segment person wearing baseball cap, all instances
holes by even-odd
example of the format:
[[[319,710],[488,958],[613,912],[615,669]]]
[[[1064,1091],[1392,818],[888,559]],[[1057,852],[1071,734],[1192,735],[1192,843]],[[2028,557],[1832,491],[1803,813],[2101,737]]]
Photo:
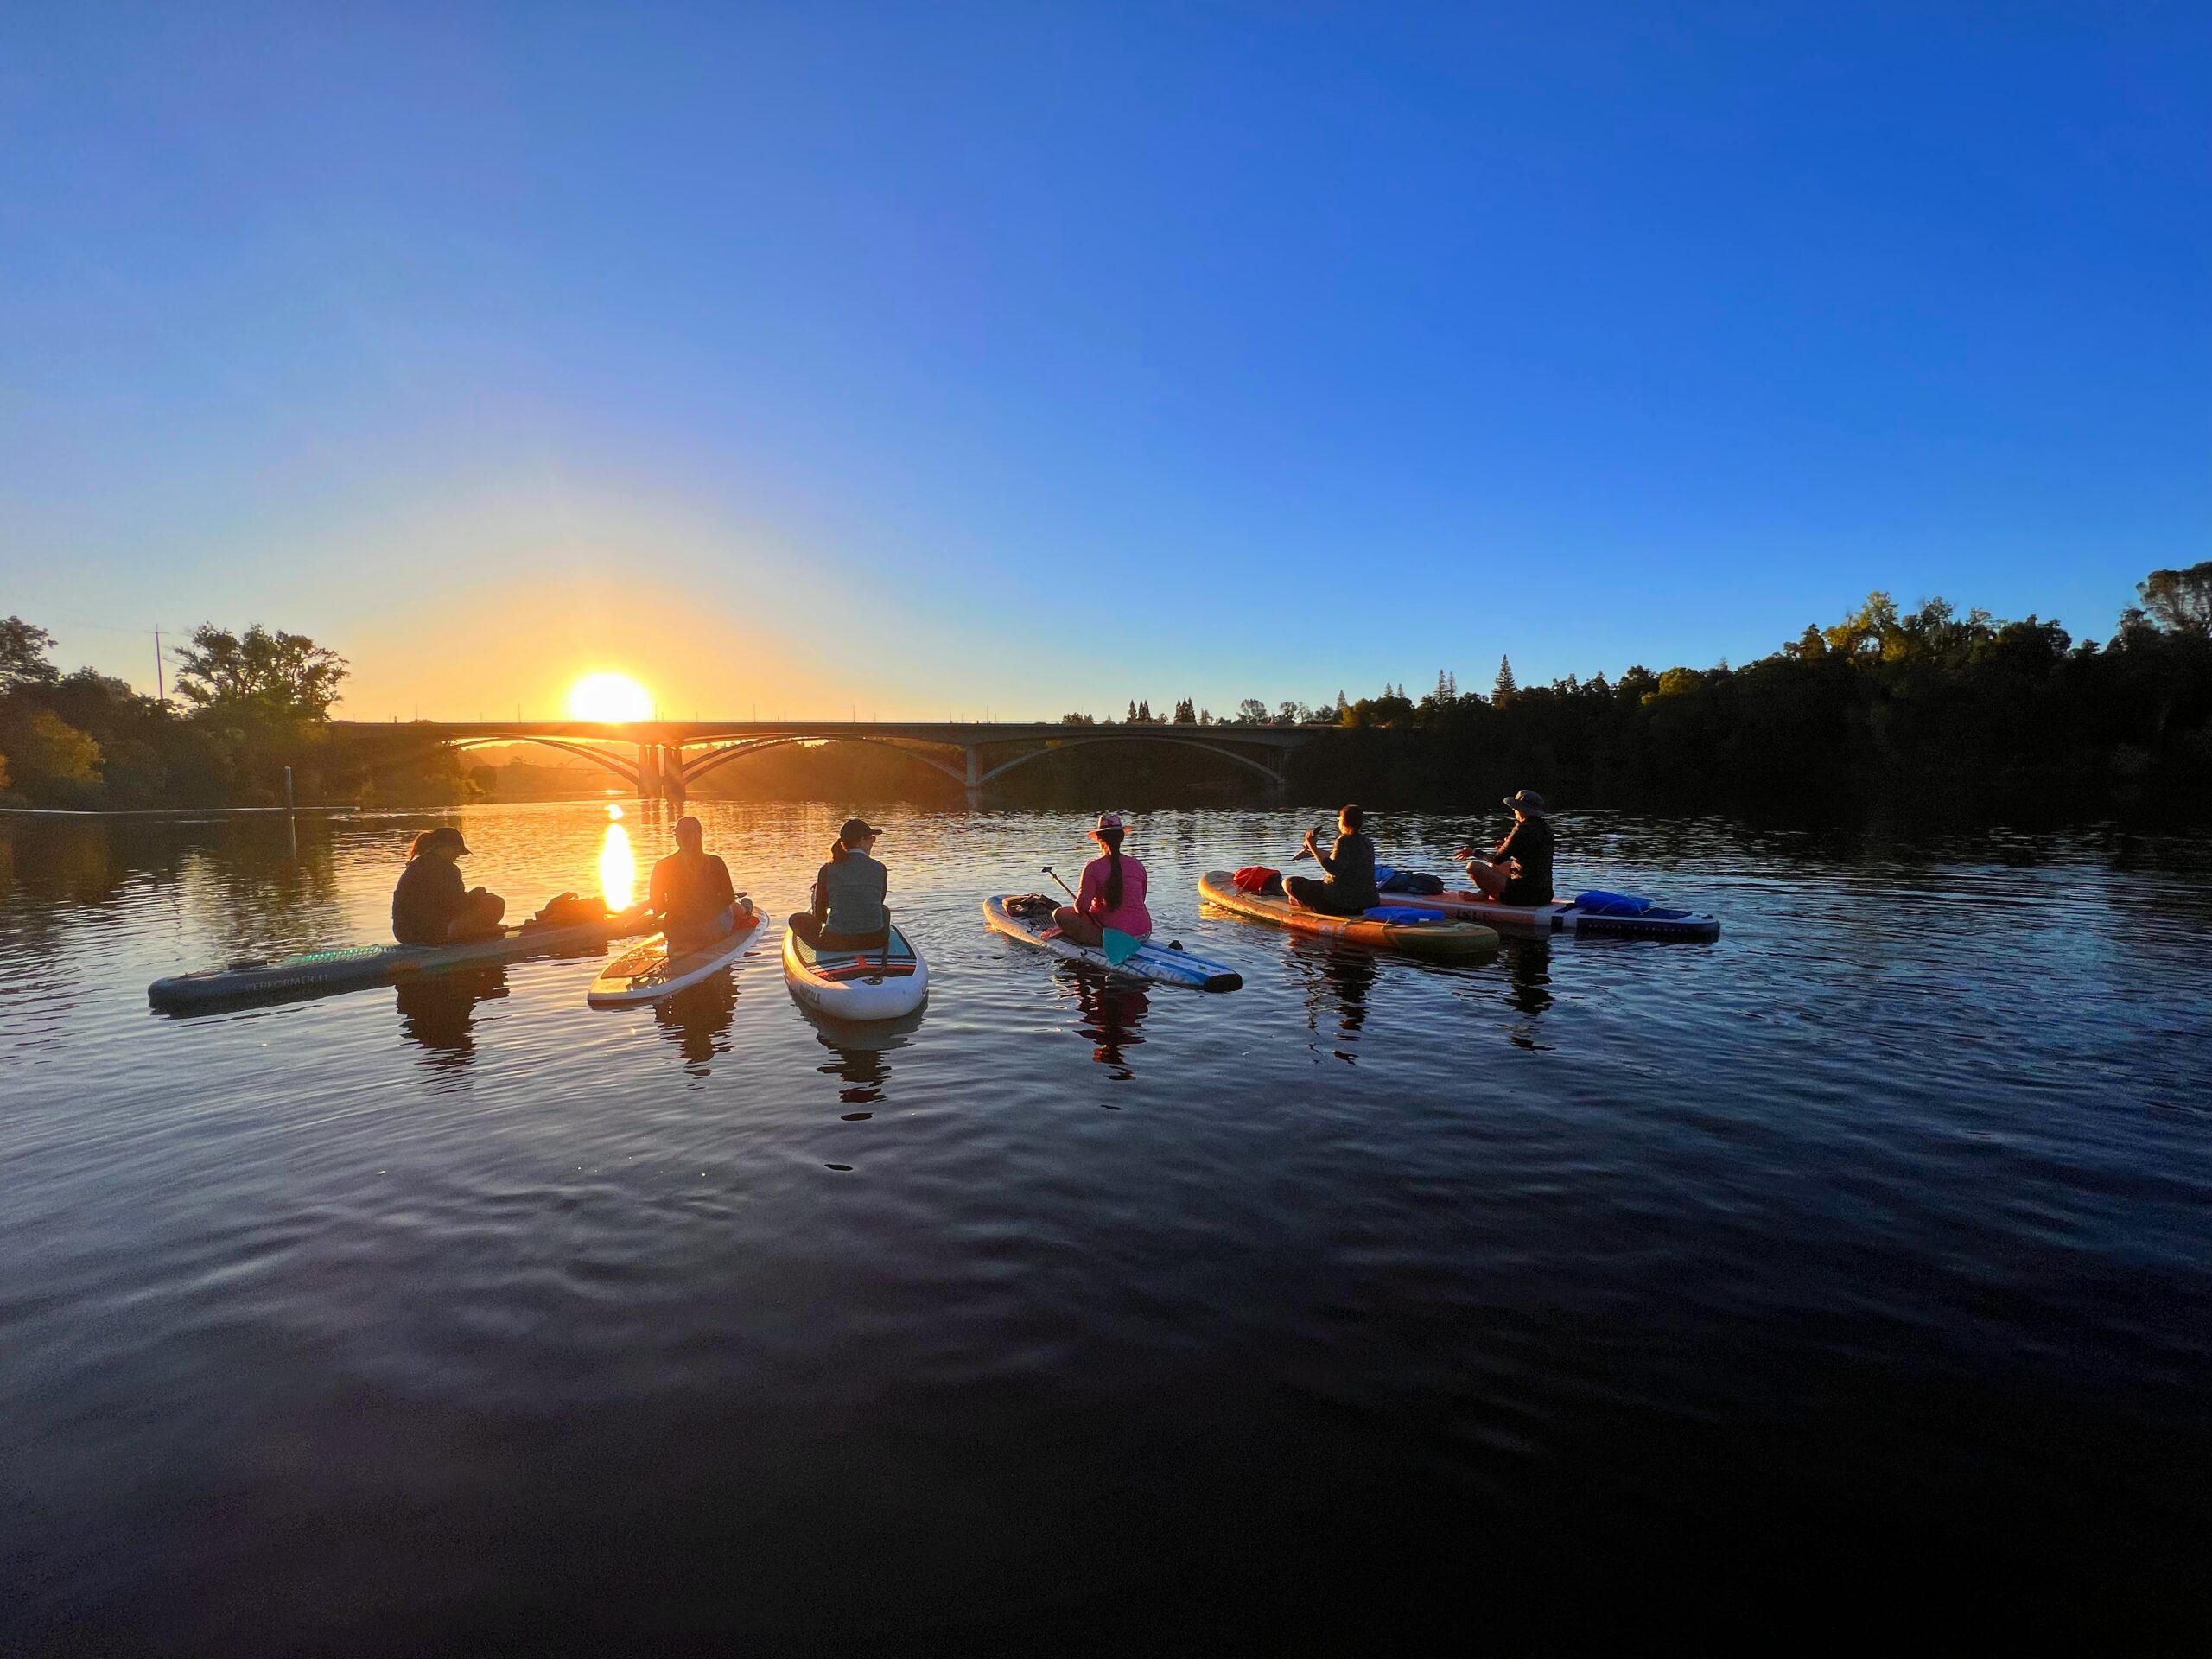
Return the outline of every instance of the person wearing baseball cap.
[[[1127,828],[1120,814],[1109,811],[1099,814],[1090,836],[1103,849],[1102,855],[1087,862],[1081,874],[1075,906],[1059,907],[1053,917],[1064,937],[1076,944],[1094,948],[1102,945],[1108,929],[1123,934],[1139,944],[1148,938],[1154,926],[1146,905],[1148,876],[1142,863],[1120,851]]]
[[[865,950],[888,943],[887,870],[871,855],[880,832],[857,816],[845,821],[813,886],[810,909],[791,915],[787,925],[798,937],[817,950],[839,951]]]
[[[1485,858],[1464,847],[1456,849],[1452,856],[1467,861],[1465,872],[1477,888],[1496,903],[1535,906],[1551,903],[1554,897],[1554,862],[1555,841],[1542,796],[1525,787],[1503,802],[1516,813],[1516,824]]]
[[[408,863],[394,890],[391,908],[393,935],[402,944],[432,945],[494,937],[500,933],[505,900],[483,888],[465,889],[455,860],[470,854],[461,831],[452,825],[441,825],[416,835],[410,845]]]

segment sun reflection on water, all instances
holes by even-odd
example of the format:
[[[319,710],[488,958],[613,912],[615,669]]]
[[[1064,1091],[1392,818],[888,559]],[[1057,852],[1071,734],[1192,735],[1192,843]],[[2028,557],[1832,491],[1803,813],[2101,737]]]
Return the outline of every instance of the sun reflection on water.
[[[604,900],[610,909],[619,911],[629,908],[632,901],[636,876],[636,863],[627,831],[619,820],[619,810],[615,810],[607,826],[599,860],[599,872]]]

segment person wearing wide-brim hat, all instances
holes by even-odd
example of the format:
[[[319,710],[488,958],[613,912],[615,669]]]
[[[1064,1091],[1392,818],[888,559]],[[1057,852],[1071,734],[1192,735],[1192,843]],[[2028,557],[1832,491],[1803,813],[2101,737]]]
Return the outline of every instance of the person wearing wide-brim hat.
[[[880,832],[856,816],[845,821],[813,886],[810,909],[791,915],[787,925],[799,938],[818,950],[842,951],[865,950],[888,943],[887,870],[871,855]]]
[[[1462,846],[1452,855],[1465,861],[1469,880],[1489,899],[1501,904],[1535,906],[1552,903],[1555,838],[1542,796],[1525,787],[1503,801],[1516,815],[1515,825],[1485,858]]]
[[[492,937],[500,933],[505,899],[482,888],[465,889],[455,860],[470,854],[460,829],[443,824],[416,835],[409,848],[409,861],[394,890],[391,910],[394,937],[403,944],[433,945]]]
[[[1101,813],[1090,836],[1102,848],[1102,855],[1089,861],[1081,874],[1075,906],[1059,907],[1053,917],[1064,937],[1075,944],[1094,948],[1103,945],[1109,929],[1140,944],[1148,938],[1154,925],[1146,906],[1148,876],[1142,863],[1121,851],[1127,827],[1118,812]]]

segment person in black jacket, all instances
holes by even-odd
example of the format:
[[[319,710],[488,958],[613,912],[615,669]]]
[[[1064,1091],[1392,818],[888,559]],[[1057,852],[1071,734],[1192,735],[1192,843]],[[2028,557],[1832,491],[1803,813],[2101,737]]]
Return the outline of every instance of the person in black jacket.
[[[1282,887],[1292,905],[1338,916],[1355,916],[1380,902],[1376,883],[1376,849],[1373,841],[1363,834],[1363,808],[1348,804],[1339,810],[1338,836],[1331,851],[1325,853],[1319,849],[1316,831],[1307,830],[1298,858],[1312,857],[1327,874],[1324,880],[1296,876],[1286,876]]]
[[[391,909],[393,936],[403,944],[432,945],[495,937],[501,931],[505,899],[482,888],[465,889],[455,860],[470,853],[459,830],[447,824],[418,834],[410,844],[407,866],[394,889]]]
[[[1516,814],[1516,824],[1485,858],[1462,846],[1452,856],[1466,861],[1466,874],[1475,887],[1493,901],[1507,905],[1536,906],[1551,903],[1554,898],[1554,836],[1541,795],[1524,788],[1503,801]]]

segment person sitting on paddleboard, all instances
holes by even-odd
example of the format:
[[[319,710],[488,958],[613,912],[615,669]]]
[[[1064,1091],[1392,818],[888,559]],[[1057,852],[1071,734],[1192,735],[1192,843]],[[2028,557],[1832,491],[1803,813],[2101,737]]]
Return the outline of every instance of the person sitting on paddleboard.
[[[738,925],[738,901],[727,865],[721,857],[703,852],[703,827],[697,817],[685,815],[672,826],[677,850],[655,862],[648,884],[648,902],[673,950],[697,947],[733,932]]]
[[[409,849],[409,861],[393,892],[391,915],[394,937],[401,944],[434,945],[498,937],[505,906],[503,899],[480,887],[465,889],[455,860],[470,854],[460,830],[448,824],[416,835]]]
[[[813,887],[810,909],[791,915],[787,925],[805,943],[821,951],[858,950],[887,944],[888,918],[884,901],[887,892],[887,871],[870,855],[880,833],[859,817],[846,820]]]
[[[1555,840],[1541,794],[1524,788],[1503,802],[1515,811],[1516,823],[1484,858],[1464,846],[1456,849],[1452,856],[1466,861],[1466,874],[1477,887],[1493,901],[1507,905],[1535,906],[1549,904],[1554,899],[1553,872]]]
[[[1141,942],[1149,937],[1153,925],[1145,903],[1148,880],[1144,865],[1120,851],[1127,829],[1118,813],[1101,813],[1090,837],[1103,849],[1103,855],[1087,862],[1080,877],[1076,906],[1058,907],[1053,918],[1063,936],[1075,944],[1095,948],[1103,943],[1104,930],[1112,929]]]
[[[1380,903],[1375,876],[1376,860],[1374,842],[1363,833],[1363,808],[1348,804],[1340,810],[1338,838],[1330,852],[1323,853],[1317,845],[1317,831],[1307,830],[1298,858],[1312,857],[1327,874],[1324,880],[1289,875],[1283,880],[1285,895],[1294,906],[1338,916],[1355,916]]]

